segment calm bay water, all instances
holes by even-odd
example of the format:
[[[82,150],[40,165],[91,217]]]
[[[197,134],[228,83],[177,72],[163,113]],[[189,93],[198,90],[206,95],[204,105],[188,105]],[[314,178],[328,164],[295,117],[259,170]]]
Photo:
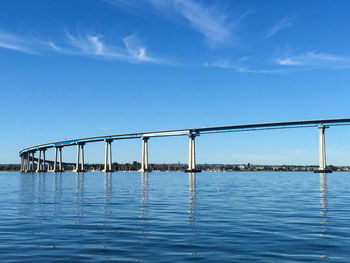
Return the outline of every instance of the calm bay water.
[[[350,173],[335,173],[325,176],[309,173],[245,172],[223,173],[202,173],[195,175],[180,173],[151,173],[147,175],[136,173],[115,173],[111,174],[95,173],[78,174],[68,172],[60,174],[45,173],[39,174],[28,174],[1,172],[0,177],[0,262],[185,262],[189,261],[208,262],[350,262]]]

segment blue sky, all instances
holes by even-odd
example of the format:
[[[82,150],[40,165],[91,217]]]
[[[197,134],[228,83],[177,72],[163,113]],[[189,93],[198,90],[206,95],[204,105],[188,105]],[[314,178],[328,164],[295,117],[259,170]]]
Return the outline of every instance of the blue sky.
[[[73,1],[19,0],[5,0],[0,2],[0,84],[1,95],[0,163],[18,162],[18,152],[22,147],[69,138],[164,129],[306,119],[349,117],[350,77],[350,1],[262,1],[126,0],[77,0]],[[197,160],[201,163],[227,163],[316,164],[318,147],[317,128],[282,131],[254,132],[202,136],[197,139]],[[181,138],[155,139],[150,141],[150,162],[187,162],[187,138]],[[329,163],[339,165],[350,165],[350,127],[338,127],[327,130],[326,146]],[[113,142],[114,161],[126,162],[140,159],[141,145],[139,141]],[[103,144],[87,146],[86,157],[88,162],[103,160]],[[65,161],[74,161],[75,148],[66,149],[64,155]]]

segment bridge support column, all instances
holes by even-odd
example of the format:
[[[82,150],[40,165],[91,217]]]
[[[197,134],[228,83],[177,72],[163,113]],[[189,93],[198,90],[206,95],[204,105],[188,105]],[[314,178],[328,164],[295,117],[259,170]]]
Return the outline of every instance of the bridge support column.
[[[32,155],[31,160],[31,166],[30,170],[33,171],[34,171],[35,167],[34,158],[35,152],[34,151],[30,154]]]
[[[84,155],[84,144],[81,144],[81,171],[84,172],[85,170]]]
[[[196,165],[195,150],[195,139],[196,135],[191,133],[187,136],[189,136],[189,154],[188,169],[184,172],[200,172],[200,170],[198,169],[196,169]]]
[[[20,172],[23,172],[24,170],[24,154],[21,154],[20,157],[21,157],[21,161]]]
[[[113,140],[111,139],[106,139],[105,142],[106,142],[105,151],[105,161],[104,168],[102,172],[112,172],[112,153],[111,144]]]
[[[41,166],[40,168],[41,164],[41,152],[43,151],[39,150],[39,154],[37,164],[36,172],[39,172],[41,170]]]
[[[78,143],[77,146],[77,152],[76,169],[73,171],[78,172],[83,172],[85,171],[84,162],[84,143]],[[81,156],[81,164],[80,161],[80,154]]]
[[[41,149],[43,150],[39,150],[39,154],[37,164],[36,172],[44,172],[48,171],[46,169],[46,159],[45,155],[46,149]],[[43,161],[41,158],[41,153],[43,157]]]
[[[43,160],[42,171],[45,172],[47,171],[46,158],[46,149],[43,149]]]
[[[62,148],[64,147],[59,147],[59,171],[62,172],[63,172],[62,165]]]
[[[81,145],[77,144],[77,154],[76,167],[75,171],[78,172],[79,171],[80,161],[80,146]]]
[[[63,172],[62,167],[62,148],[64,147],[60,146],[56,146],[58,147],[55,147],[55,156],[53,168],[52,172]],[[59,153],[59,163],[58,167],[57,167],[58,151]]]
[[[55,156],[53,168],[52,172],[57,172],[57,161],[58,149],[59,148],[55,147]]]
[[[25,163],[26,167],[25,172],[31,171],[30,170],[30,154],[28,151],[26,154],[26,165]]]
[[[149,172],[150,170],[148,166],[148,143],[149,137],[142,137],[142,152],[141,169],[140,168],[139,172]]]
[[[325,173],[329,173],[333,171],[327,169],[326,164],[326,160],[325,141],[325,129],[329,127],[322,125],[320,125],[319,127],[318,125],[319,133],[319,169],[314,172]]]

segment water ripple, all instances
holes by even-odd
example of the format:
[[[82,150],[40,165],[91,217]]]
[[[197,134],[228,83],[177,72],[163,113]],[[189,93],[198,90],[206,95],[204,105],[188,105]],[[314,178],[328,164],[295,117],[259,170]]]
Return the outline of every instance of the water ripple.
[[[257,173],[251,172],[186,174],[180,173],[152,173],[148,174],[128,173],[103,174],[99,173],[76,174],[67,172],[60,174],[43,173],[39,174],[32,173],[26,174],[4,172],[0,174],[2,185],[0,189],[0,240],[1,262],[146,262],[318,262],[322,261],[347,262],[350,255],[350,204],[350,173],[334,173],[326,176],[308,173]]]

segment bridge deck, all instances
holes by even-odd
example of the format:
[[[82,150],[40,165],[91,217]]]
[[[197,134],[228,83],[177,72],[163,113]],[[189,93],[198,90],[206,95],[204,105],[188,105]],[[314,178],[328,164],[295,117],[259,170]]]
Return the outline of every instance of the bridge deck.
[[[204,127],[196,128],[191,128],[168,130],[145,132],[122,134],[118,134],[101,136],[81,138],[70,140],[58,141],[32,146],[24,149],[20,151],[20,155],[25,152],[51,148],[59,146],[67,146],[74,145],[78,143],[85,143],[103,141],[107,139],[117,140],[128,139],[133,139],[145,137],[159,137],[180,136],[184,136],[190,134],[194,134],[196,135],[223,132],[246,131],[254,130],[275,129],[300,128],[307,127],[314,127],[320,125],[334,126],[339,125],[350,125],[350,118],[341,118],[337,119],[326,119],[306,120],[296,121],[274,122],[265,123],[245,124],[225,126]]]

